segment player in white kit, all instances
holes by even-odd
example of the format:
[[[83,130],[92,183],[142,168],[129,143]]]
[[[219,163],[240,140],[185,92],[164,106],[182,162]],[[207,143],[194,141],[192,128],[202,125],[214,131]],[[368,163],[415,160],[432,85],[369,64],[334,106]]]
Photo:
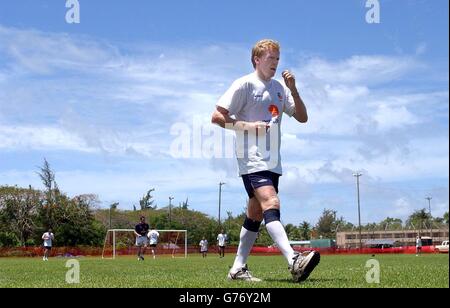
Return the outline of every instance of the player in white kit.
[[[239,172],[250,200],[247,209],[247,216],[241,229],[240,242],[234,264],[228,274],[229,280],[261,281],[249,272],[247,265],[247,259],[257,236],[260,225],[263,220],[270,236],[280,249],[288,263],[294,282],[299,282],[305,280],[320,261],[320,253],[313,251],[303,255],[294,251],[290,245],[284,228],[280,221],[280,201],[278,197],[278,186],[279,178],[282,174],[280,151],[281,132],[280,128],[283,114],[293,117],[300,123],[306,123],[308,119],[307,111],[296,86],[295,76],[289,71],[282,72],[283,84],[273,78],[277,70],[280,58],[280,46],[278,42],[268,39],[257,42],[253,48],[251,60],[255,71],[235,81],[219,100],[212,116],[212,123],[236,132],[236,155],[238,160]]]
[[[151,228],[147,236],[148,236],[149,242],[149,247],[150,247],[154,260],[156,257],[156,253],[159,236],[160,236],[157,230],[154,229],[156,228]]]
[[[50,252],[51,251],[54,238],[54,234],[52,233],[52,229],[50,229],[42,235],[42,239],[44,240],[43,247],[44,245],[44,252],[43,261],[48,261],[48,259]]]
[[[205,237],[203,237],[199,244],[200,248],[200,252],[202,253],[202,257],[205,258],[207,257],[208,247],[208,242]]]

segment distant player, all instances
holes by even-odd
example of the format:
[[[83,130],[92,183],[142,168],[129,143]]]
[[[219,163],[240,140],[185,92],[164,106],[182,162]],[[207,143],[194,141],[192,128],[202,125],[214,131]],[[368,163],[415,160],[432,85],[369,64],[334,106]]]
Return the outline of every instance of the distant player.
[[[203,237],[199,244],[200,246],[200,252],[202,253],[202,257],[205,258],[207,257],[208,246],[208,242],[205,237]]]
[[[146,217],[142,216],[140,217],[140,221],[135,227],[135,231],[134,231],[136,238],[136,246],[138,246],[138,261],[144,260],[143,256],[145,252],[145,248],[147,247],[148,241],[147,234],[149,230],[149,225],[145,222],[145,218]]]
[[[54,235],[52,232],[52,228],[48,229],[48,232],[45,232],[42,236],[43,241],[44,239],[44,252],[43,261],[48,261],[48,257],[52,248],[52,242],[54,239]]]
[[[156,257],[156,252],[159,236],[160,236],[157,230],[153,227],[150,232],[148,232],[149,245],[151,249],[153,257],[154,260]]]
[[[421,236],[417,236],[416,241],[416,256],[419,256],[421,253],[422,247],[422,243]]]
[[[219,249],[219,254],[220,258],[223,258],[225,254],[225,248],[227,237],[227,236],[222,228],[220,233],[217,238],[217,242]]]

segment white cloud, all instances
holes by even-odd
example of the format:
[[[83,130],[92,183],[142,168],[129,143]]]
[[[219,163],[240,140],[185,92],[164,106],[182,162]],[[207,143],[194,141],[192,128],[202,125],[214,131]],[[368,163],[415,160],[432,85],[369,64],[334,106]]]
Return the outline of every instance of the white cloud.
[[[418,123],[420,120],[405,107],[393,108],[381,103],[378,107],[377,111],[373,117],[377,122],[379,129],[383,131],[390,130],[390,129],[408,126]]]
[[[324,82],[328,84],[364,84],[371,85],[384,84],[388,81],[396,80],[407,72],[414,70],[421,66],[414,58],[408,57],[370,56],[363,55],[361,56],[352,56],[351,58],[334,63],[318,58],[311,59],[306,65],[302,67],[302,74],[304,74],[304,78],[313,82]]]
[[[75,135],[56,127],[46,127],[30,126],[12,127],[0,126],[0,148],[7,150],[38,149],[65,150],[72,150],[86,152],[92,151],[93,150],[88,148],[82,139]]]
[[[31,30],[20,30],[12,28],[7,28],[0,26],[0,53],[3,53],[10,58],[16,68],[22,68],[30,73],[45,74],[51,74],[61,70],[77,70],[89,68],[94,69],[100,69],[107,68],[111,63],[110,61],[117,56],[117,51],[110,45],[103,43],[99,43],[90,39],[81,39],[75,40],[66,34],[54,34]]]
[[[412,57],[358,56],[335,63],[315,58],[298,67],[299,89],[308,108],[309,122],[303,126],[292,120],[284,120],[284,133],[297,136],[299,140],[286,140],[283,145],[285,161],[293,162],[316,173],[323,167],[326,162],[333,161],[333,166],[339,170],[362,168],[370,170],[375,176],[388,179],[394,176],[398,178],[418,178],[428,173],[421,165],[439,165],[443,168],[448,165],[448,139],[448,135],[444,131],[448,131],[448,90],[425,92],[416,92],[414,88],[407,88],[403,85],[393,88],[391,82],[397,81],[413,71],[422,70],[425,66]],[[442,149],[440,156],[432,156],[424,153],[419,157],[414,155],[418,146],[417,141],[423,138],[436,138],[434,131],[439,128],[444,129],[438,134],[443,136],[433,146]],[[314,179],[333,181],[331,177],[313,176]]]

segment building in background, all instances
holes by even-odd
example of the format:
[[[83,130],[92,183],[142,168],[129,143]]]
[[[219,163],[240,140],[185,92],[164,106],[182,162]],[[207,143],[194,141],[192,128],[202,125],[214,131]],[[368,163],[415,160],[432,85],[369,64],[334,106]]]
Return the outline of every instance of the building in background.
[[[449,229],[433,229],[431,231],[432,237],[430,237],[430,231],[428,230],[421,232],[416,231],[418,230],[399,230],[377,231],[363,231],[361,235],[362,241],[364,246],[382,245],[391,246],[415,246],[416,236],[420,233],[422,237],[423,246],[438,245],[449,238]],[[355,248],[359,247],[359,231],[354,231],[352,232],[338,232],[336,238],[336,243],[338,248]]]

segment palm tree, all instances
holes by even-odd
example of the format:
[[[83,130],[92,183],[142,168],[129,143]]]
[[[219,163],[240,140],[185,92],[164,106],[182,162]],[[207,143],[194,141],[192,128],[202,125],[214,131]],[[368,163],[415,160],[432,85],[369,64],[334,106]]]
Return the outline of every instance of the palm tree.
[[[407,225],[411,224],[415,226],[418,226],[419,234],[421,234],[425,223],[431,223],[431,217],[427,210],[425,209],[415,211],[412,215],[410,215],[407,221]]]
[[[300,224],[299,228],[301,241],[302,240],[310,240],[311,236],[311,226],[308,222],[304,221]]]

